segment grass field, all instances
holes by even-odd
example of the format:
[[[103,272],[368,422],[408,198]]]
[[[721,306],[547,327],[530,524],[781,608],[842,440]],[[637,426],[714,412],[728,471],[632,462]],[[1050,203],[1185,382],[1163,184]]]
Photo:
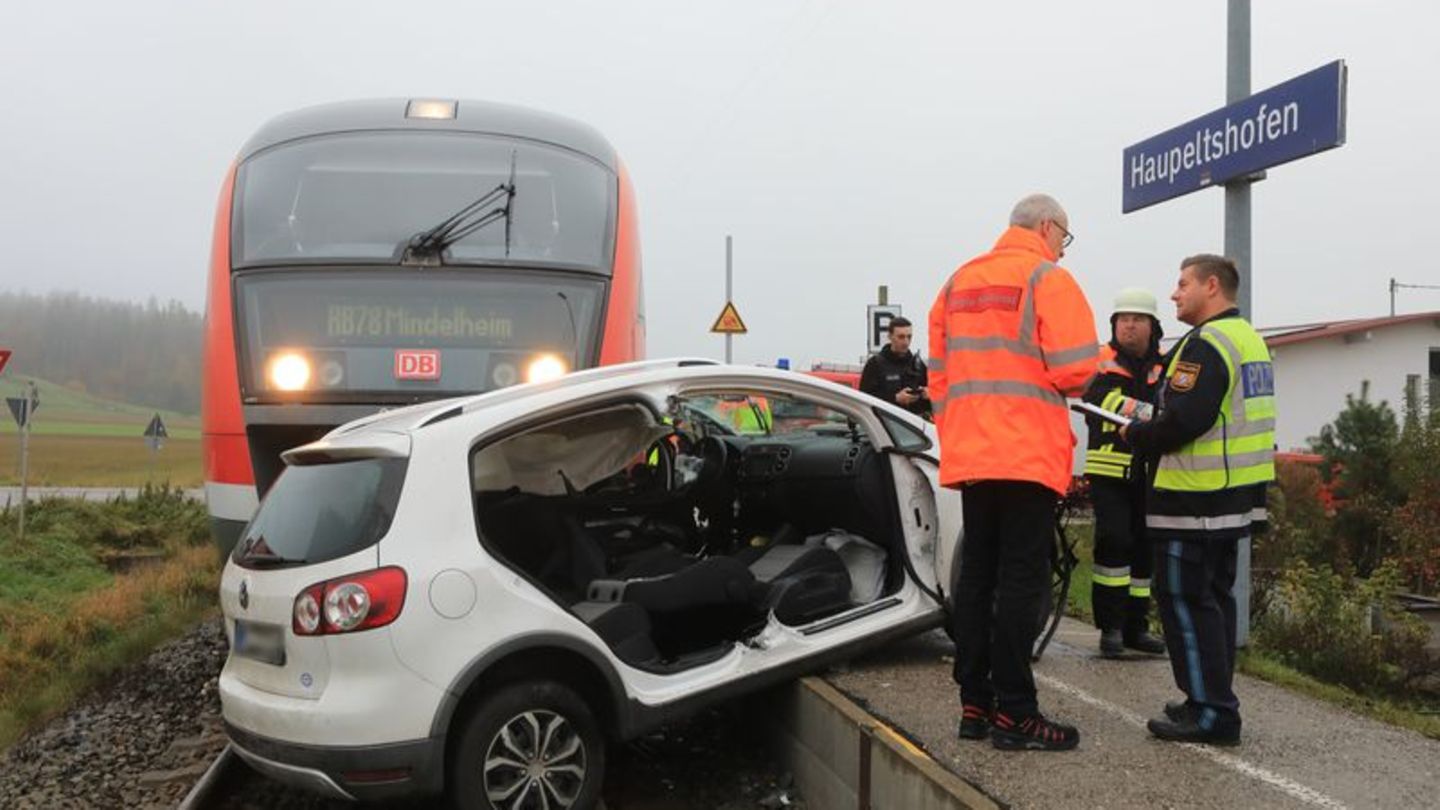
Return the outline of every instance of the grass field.
[[[0,751],[30,729],[61,712],[83,694],[106,681],[110,674],[139,660],[164,641],[186,632],[214,611],[220,561],[209,541],[205,508],[174,490],[148,490],[136,498],[101,504],[59,499],[36,504],[28,516],[26,541],[16,538],[13,510],[0,508]]]
[[[29,483],[36,486],[140,486],[146,483],[168,483],[181,487],[198,487],[203,481],[198,417],[105,400],[37,379],[39,406],[34,415],[30,440]],[[19,485],[19,432],[7,408],[0,416],[0,485]],[[158,454],[151,454],[143,436],[147,424],[158,411],[170,436]],[[9,375],[0,379],[0,397],[20,397],[24,383]]]
[[[31,486],[68,486],[137,487],[147,483],[166,483],[185,489],[203,485],[203,467],[200,441],[195,439],[167,441],[158,454],[152,454],[141,438],[131,437],[68,435],[32,435],[30,440],[28,481]],[[13,431],[0,435],[0,485],[19,486],[19,439]]]

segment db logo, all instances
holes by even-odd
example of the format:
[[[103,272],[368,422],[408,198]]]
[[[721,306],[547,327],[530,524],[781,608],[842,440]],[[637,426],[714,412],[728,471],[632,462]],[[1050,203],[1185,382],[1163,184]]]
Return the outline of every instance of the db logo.
[[[436,350],[397,350],[395,354],[395,364],[394,373],[397,380],[438,380],[440,376],[440,352]]]

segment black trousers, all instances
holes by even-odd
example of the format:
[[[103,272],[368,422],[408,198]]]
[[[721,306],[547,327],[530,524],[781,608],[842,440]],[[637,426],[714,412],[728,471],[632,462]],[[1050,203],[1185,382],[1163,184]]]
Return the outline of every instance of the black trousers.
[[[1094,575],[1091,585],[1095,625],[1102,630],[1122,630],[1128,635],[1147,630],[1153,558],[1145,527],[1144,494],[1132,481],[1092,475],[1088,478],[1095,519]]]
[[[1155,592],[1176,685],[1190,701],[1201,708],[1200,725],[1210,729],[1217,723],[1233,723],[1239,720],[1239,703],[1232,689],[1235,658],[1236,605],[1232,590],[1236,576],[1237,538],[1221,539],[1200,536],[1192,539],[1153,538],[1155,554]]]
[[[985,481],[964,485],[962,506],[964,526],[960,555],[961,568],[955,590],[951,632],[956,641],[954,675],[964,703],[991,706],[1015,717],[1039,713],[1030,663],[1033,646],[1041,625],[1041,613],[1050,582],[1050,554],[1054,538],[1054,514],[1058,494],[1040,484],[1018,481]]]

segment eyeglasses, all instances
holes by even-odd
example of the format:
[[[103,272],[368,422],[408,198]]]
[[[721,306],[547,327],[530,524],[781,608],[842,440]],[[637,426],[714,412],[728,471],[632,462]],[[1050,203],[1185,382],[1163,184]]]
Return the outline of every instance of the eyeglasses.
[[[1061,248],[1062,250],[1067,248],[1074,242],[1075,236],[1057,222],[1051,219],[1051,224],[1062,232],[1063,236],[1061,243]]]

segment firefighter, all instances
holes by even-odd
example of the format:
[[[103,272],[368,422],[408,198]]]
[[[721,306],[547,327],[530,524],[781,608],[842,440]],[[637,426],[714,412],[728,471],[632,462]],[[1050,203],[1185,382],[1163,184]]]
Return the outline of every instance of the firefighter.
[[[1204,253],[1184,260],[1173,299],[1179,320],[1193,327],[1171,353],[1155,419],[1126,425],[1120,432],[1136,453],[1158,458],[1146,505],[1146,525],[1155,553],[1155,590],[1175,681],[1187,700],[1165,705],[1164,717],[1150,720],[1147,728],[1159,739],[1225,745],[1239,743],[1241,727],[1239,704],[1232,687],[1235,654],[1236,604],[1233,596],[1238,542],[1265,526],[1265,486],[1274,479],[1274,432],[1276,415],[1272,361],[1265,343],[1235,306],[1240,280],[1233,260]]]
[[[930,418],[931,406],[927,390],[927,366],[918,354],[910,350],[914,327],[905,317],[896,317],[889,323],[889,341],[879,352],[868,359],[861,374],[859,388],[862,392],[896,405],[923,417]]]
[[[1101,631],[1099,646],[1102,657],[1117,658],[1128,648],[1151,654],[1164,654],[1166,644],[1149,632],[1149,607],[1151,591],[1151,552],[1145,537],[1144,493],[1148,483],[1143,461],[1136,462],[1114,423],[1092,416],[1087,418],[1088,440],[1085,467],[1095,518],[1094,564],[1092,570],[1092,603],[1096,627]],[[1142,416],[1152,407],[1162,372],[1159,343],[1162,336],[1155,295],[1142,288],[1126,288],[1118,293],[1110,320],[1112,339],[1100,349],[1100,370],[1083,397],[1088,402],[1123,415]]]
[[[1010,225],[990,251],[960,266],[942,288],[929,314],[929,390],[940,442],[940,482],[961,491],[964,532],[950,628],[956,643],[954,678],[959,685],[962,708],[959,736],[971,739],[989,738],[997,749],[1067,750],[1076,747],[1080,734],[1074,727],[1047,720],[1039,711],[1030,660],[1049,580],[1056,502],[1070,485],[1073,443],[1065,397],[1079,396],[1098,366],[1098,346],[1092,310],[1071,274],[1055,264],[1073,240],[1065,210],[1049,195],[1032,195],[1021,200],[1011,213]]]

